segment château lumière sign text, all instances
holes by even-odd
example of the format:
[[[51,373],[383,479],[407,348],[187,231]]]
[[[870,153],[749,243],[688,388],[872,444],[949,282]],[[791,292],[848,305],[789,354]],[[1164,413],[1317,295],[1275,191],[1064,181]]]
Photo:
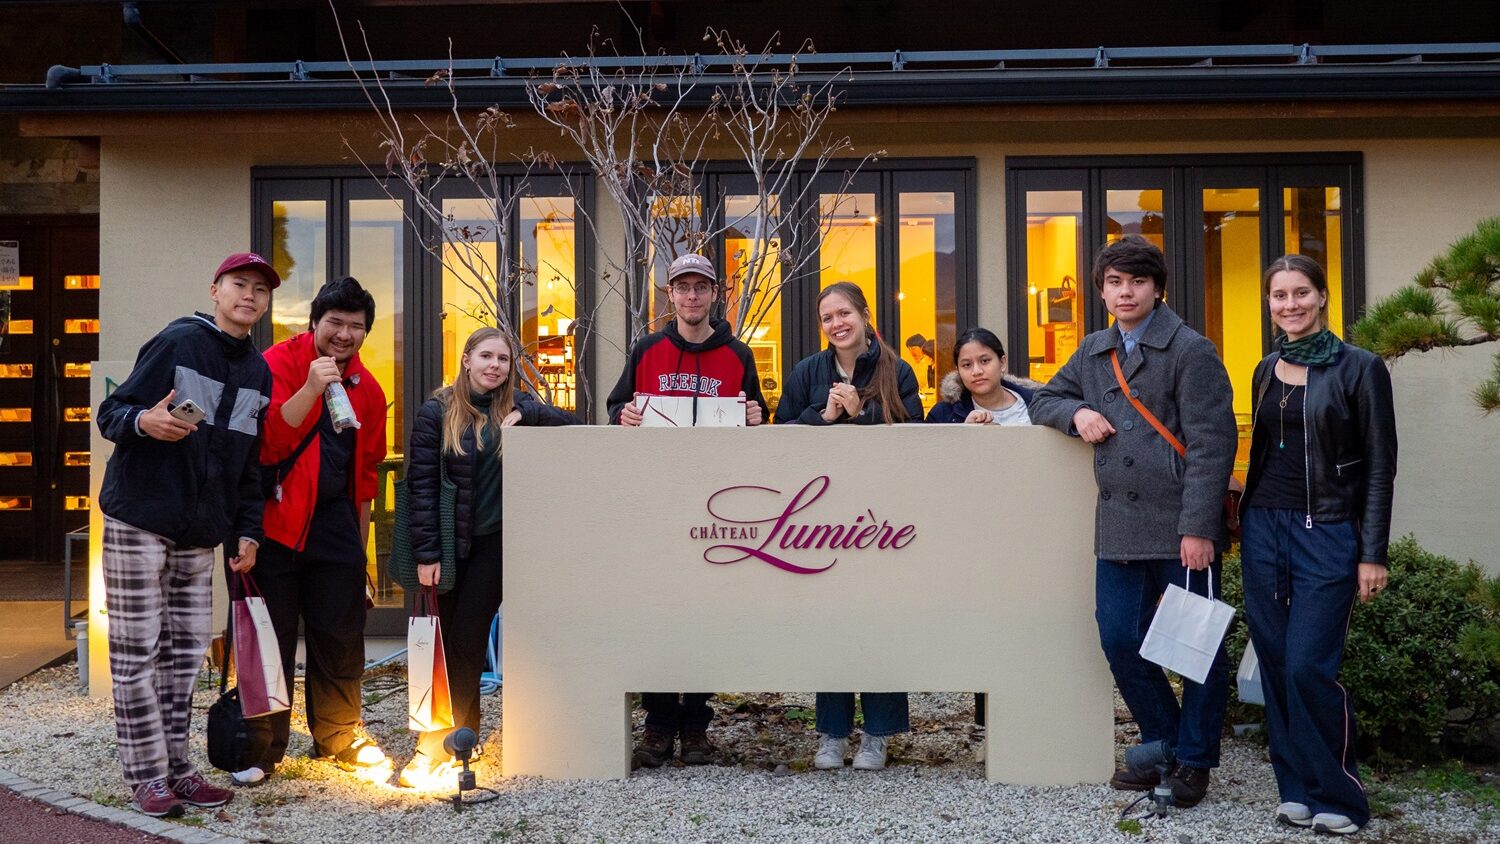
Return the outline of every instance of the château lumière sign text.
[[[906,548],[916,537],[915,525],[894,523],[867,507],[862,510],[842,506],[847,499],[825,499],[832,483],[827,475],[814,478],[793,494],[759,485],[741,485],[724,488],[710,495],[705,506],[711,522],[690,527],[689,536],[694,540],[715,542],[702,553],[706,562],[723,565],[754,559],[795,574],[816,574],[834,567],[842,553],[855,550],[894,551]]]

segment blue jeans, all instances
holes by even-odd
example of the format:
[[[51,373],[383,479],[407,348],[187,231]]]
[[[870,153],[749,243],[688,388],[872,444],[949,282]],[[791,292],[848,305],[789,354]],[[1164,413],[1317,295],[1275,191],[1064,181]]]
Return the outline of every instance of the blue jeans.
[[[1301,511],[1250,507],[1245,513],[1241,548],[1246,606],[1251,635],[1262,670],[1270,755],[1282,801],[1307,804],[1312,811],[1342,814],[1363,827],[1371,814],[1354,759],[1355,723],[1351,697],[1338,680],[1350,616],[1357,589],[1357,542],[1354,522],[1317,523],[1308,529]]]
[[[864,734],[872,736],[888,736],[909,731],[909,709],[907,693],[861,693],[865,721]],[[855,693],[817,693],[815,698],[816,731],[833,738],[846,738],[852,733],[854,725]]]
[[[1160,597],[1171,583],[1186,587],[1188,570],[1175,559],[1118,561],[1098,559],[1096,577],[1096,616],[1102,648],[1120,693],[1140,729],[1142,744],[1163,740],[1174,750],[1178,763],[1204,769],[1217,767],[1228,694],[1227,656],[1222,644],[1203,685],[1184,679],[1181,706],[1162,667],[1139,656],[1140,646],[1149,628]],[[1192,592],[1205,595],[1207,574],[1192,571]],[[1217,558],[1212,565],[1214,598],[1220,596],[1221,564]]]

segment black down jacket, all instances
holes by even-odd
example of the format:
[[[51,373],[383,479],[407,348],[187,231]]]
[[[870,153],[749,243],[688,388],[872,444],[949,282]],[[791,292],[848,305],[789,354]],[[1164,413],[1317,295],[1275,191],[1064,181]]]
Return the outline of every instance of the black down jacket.
[[[411,498],[410,524],[413,548],[418,562],[429,563],[441,560],[441,543],[438,520],[440,476],[438,462],[444,406],[442,397],[433,397],[423,403],[413,421],[408,453],[407,484]],[[457,489],[455,513],[455,550],[460,560],[467,558],[471,545],[473,521],[472,516],[473,485],[477,449],[472,428],[465,430],[463,442],[464,456],[444,452],[448,477]],[[569,412],[543,403],[527,393],[517,392],[515,408],[521,412],[521,425],[554,426],[577,424],[577,419]]]

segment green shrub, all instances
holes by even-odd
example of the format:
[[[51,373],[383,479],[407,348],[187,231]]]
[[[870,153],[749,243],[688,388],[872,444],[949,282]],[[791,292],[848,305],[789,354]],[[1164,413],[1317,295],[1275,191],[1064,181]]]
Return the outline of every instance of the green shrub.
[[[1378,764],[1440,757],[1445,733],[1500,716],[1500,578],[1487,578],[1473,562],[1462,566],[1451,559],[1426,552],[1410,536],[1390,545],[1390,585],[1378,599],[1355,607],[1346,645],[1341,681],[1353,694],[1362,756]],[[1237,556],[1229,556],[1224,569],[1224,600],[1243,610],[1243,589]],[[1237,667],[1249,635],[1242,612],[1227,639],[1232,671]],[[1235,701],[1230,721],[1262,721],[1263,711]],[[1466,724],[1449,724],[1450,712],[1464,713]]]

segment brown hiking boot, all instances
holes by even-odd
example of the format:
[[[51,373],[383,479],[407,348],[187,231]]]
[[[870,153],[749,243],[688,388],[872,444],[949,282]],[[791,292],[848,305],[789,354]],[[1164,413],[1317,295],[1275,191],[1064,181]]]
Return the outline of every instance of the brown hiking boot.
[[[711,763],[714,750],[706,735],[706,731],[697,730],[695,731],[686,731],[682,734],[680,742],[680,760],[687,765],[706,765]]]
[[[1210,779],[1210,770],[1184,765],[1178,765],[1166,781],[1172,792],[1174,805],[1180,808],[1190,808],[1200,803],[1206,794]]]
[[[673,753],[675,736],[671,733],[647,727],[639,744],[636,746],[633,756],[635,763],[643,767],[657,768],[671,760]]]
[[[1117,770],[1110,780],[1110,786],[1116,790],[1137,791],[1150,791],[1161,782],[1160,773],[1154,768],[1145,772],[1138,772],[1126,767]]]

